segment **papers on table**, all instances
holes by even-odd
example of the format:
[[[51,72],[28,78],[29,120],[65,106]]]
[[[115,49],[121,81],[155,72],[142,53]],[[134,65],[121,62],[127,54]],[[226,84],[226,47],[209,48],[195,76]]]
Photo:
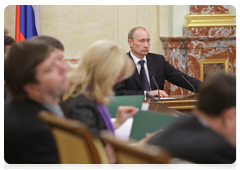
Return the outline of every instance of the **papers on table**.
[[[119,128],[115,130],[115,136],[116,138],[124,141],[128,141],[130,136],[131,131],[133,122],[133,117],[132,117],[128,119],[119,127]],[[117,119],[115,118],[111,118],[111,122],[113,122]]]
[[[141,110],[146,111],[148,110],[150,104],[148,103],[142,103]]]

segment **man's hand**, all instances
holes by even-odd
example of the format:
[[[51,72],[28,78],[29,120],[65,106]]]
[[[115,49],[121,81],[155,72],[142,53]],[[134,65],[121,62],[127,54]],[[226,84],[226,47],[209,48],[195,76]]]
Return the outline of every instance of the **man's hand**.
[[[154,97],[158,97],[158,90],[152,90],[154,91],[149,91],[149,94]],[[160,92],[160,97],[168,97],[168,94],[163,90],[159,90]]]
[[[118,109],[116,117],[116,121],[114,122],[113,123],[114,128],[116,129],[122,125],[127,119],[131,117],[137,113],[139,109],[136,108],[131,106],[119,106]]]

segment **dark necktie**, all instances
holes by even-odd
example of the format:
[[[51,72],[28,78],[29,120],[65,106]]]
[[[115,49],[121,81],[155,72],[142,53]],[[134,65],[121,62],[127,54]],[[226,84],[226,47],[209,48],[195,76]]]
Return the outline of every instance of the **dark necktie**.
[[[140,60],[138,63],[141,65],[140,76],[141,81],[143,90],[145,91],[145,90],[149,91],[150,89],[149,82],[148,81],[144,67],[144,63],[145,61],[144,60]]]

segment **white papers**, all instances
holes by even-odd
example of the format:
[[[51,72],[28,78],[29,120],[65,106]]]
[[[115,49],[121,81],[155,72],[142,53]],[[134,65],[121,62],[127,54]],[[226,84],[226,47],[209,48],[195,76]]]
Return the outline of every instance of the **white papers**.
[[[124,141],[128,141],[130,136],[131,131],[133,122],[133,117],[132,117],[128,119],[119,127],[119,128],[115,130],[115,136],[116,138]],[[113,122],[117,119],[115,118],[111,118],[111,122]]]
[[[141,110],[146,111],[148,110],[150,104],[148,103],[142,103]]]

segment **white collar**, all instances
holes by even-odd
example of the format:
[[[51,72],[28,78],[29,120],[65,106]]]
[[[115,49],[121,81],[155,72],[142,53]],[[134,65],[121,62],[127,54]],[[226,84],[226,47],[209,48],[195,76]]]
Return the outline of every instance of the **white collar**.
[[[135,65],[140,64],[138,63],[141,59],[140,59],[132,54],[131,50],[130,53],[134,61]],[[142,60],[146,61],[144,62],[147,63],[146,56],[144,56],[144,58]]]

